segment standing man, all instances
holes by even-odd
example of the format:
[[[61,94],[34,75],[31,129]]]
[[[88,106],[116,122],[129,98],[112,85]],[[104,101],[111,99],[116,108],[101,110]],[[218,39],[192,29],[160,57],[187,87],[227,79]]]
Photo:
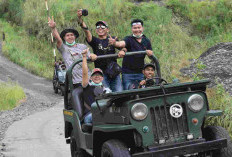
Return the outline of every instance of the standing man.
[[[53,16],[52,19],[48,18],[48,23],[49,27],[52,29],[52,34],[57,41],[57,48],[62,55],[64,61],[67,68],[68,70],[75,60],[80,59],[82,58],[82,54],[81,54],[83,50],[87,49],[87,47],[86,45],[77,43],[76,40],[78,38],[79,34],[77,30],[73,29],[66,29],[61,32],[61,34],[59,34],[56,28],[56,24],[54,21]],[[74,87],[76,87],[81,86],[82,78],[82,67],[81,62],[80,64],[76,65],[73,70],[73,81]],[[92,60],[96,60],[97,56],[93,54],[89,54],[91,53],[88,50],[88,58],[89,56]]]
[[[78,38],[79,34],[75,29],[66,29],[61,32],[61,34],[59,34],[56,28],[56,24],[54,21],[53,16],[52,19],[48,18],[48,24],[49,26],[52,30],[52,34],[57,41],[57,48],[62,55],[64,61],[67,68],[70,68],[74,61],[82,58],[82,54],[81,54],[83,50],[87,49],[87,47],[86,45],[77,43],[76,40]],[[74,88],[76,88],[76,94],[79,94],[83,92],[82,84],[82,63],[78,63],[73,69],[72,75],[73,77],[72,79]],[[88,53],[88,57],[92,59],[93,61],[96,60],[97,56],[93,54],[90,54],[89,50]],[[78,104],[82,104],[81,100],[79,99],[76,100]],[[74,110],[78,110],[77,106],[73,106]],[[90,74],[90,70],[88,73]]]
[[[94,54],[98,55],[97,56],[110,54],[114,54],[116,53],[115,48],[113,45],[109,45],[109,38],[114,39],[116,38],[112,37],[108,34],[109,32],[108,24],[104,21],[99,21],[95,24],[96,26],[96,32],[98,36],[98,37],[93,36],[87,26],[84,22],[82,18],[82,9],[79,9],[77,12],[79,23],[81,27],[85,33],[86,37],[86,40],[91,47],[92,47]],[[95,68],[101,68],[104,74],[104,78],[103,83],[105,86],[106,87],[110,88],[113,92],[117,92],[122,91],[122,85],[121,81],[120,76],[119,74],[113,78],[110,77],[106,72],[107,66],[109,66],[109,64],[113,62],[117,63],[117,60],[114,58],[110,59],[102,60],[98,60],[94,62],[95,66]]]
[[[131,84],[142,81],[144,77],[144,76],[142,72],[144,64],[144,61],[145,55],[124,56],[126,52],[145,51],[146,51],[147,55],[150,56],[153,54],[152,47],[150,41],[143,33],[144,29],[143,25],[143,21],[139,19],[136,19],[131,22],[132,34],[133,35],[127,36],[123,39],[125,40],[120,41],[116,41],[115,39],[110,38],[109,41],[110,44],[118,48],[123,48],[119,53],[119,57],[125,57],[123,58],[122,69],[122,81],[124,90],[128,90],[128,88]]]

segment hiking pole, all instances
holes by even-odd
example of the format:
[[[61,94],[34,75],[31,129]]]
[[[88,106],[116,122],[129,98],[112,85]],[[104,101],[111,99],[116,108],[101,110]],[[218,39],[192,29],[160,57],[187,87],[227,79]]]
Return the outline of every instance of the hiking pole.
[[[55,63],[56,61],[56,55],[54,43],[53,36],[51,32],[51,40],[53,49],[53,53],[55,58]]]
[[[47,16],[49,17],[49,12],[47,0],[45,0],[45,4],[47,12]]]
[[[53,36],[51,32],[51,44],[53,48],[53,52],[55,59],[55,63],[56,61],[56,55],[54,43]],[[48,19],[50,17],[49,14],[49,10],[47,0],[45,0],[45,4],[47,12]]]

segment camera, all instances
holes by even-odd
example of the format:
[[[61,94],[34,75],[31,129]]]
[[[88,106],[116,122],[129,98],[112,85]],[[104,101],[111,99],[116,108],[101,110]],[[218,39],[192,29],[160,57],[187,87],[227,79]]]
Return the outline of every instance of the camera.
[[[88,10],[87,9],[83,9],[82,11],[82,15],[85,16],[89,15],[88,14]]]
[[[153,79],[147,79],[146,82],[146,87],[148,87],[153,86],[155,82],[154,81]]]

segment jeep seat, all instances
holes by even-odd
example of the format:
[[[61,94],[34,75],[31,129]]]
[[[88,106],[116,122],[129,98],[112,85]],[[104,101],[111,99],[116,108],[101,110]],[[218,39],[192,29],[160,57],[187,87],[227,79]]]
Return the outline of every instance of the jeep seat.
[[[83,122],[83,120],[86,114],[89,112],[84,105],[83,94],[83,89],[82,87],[79,87],[75,88],[72,92],[72,106],[73,110],[77,112],[80,120],[81,122],[82,124]],[[84,124],[82,125],[82,129],[84,132],[88,132],[91,133],[92,129],[92,125],[90,124]]]
[[[86,110],[84,106],[83,99],[83,88],[80,86],[76,88],[72,91],[72,106],[73,110],[77,112],[80,120],[82,120],[84,116],[87,111],[84,110]]]

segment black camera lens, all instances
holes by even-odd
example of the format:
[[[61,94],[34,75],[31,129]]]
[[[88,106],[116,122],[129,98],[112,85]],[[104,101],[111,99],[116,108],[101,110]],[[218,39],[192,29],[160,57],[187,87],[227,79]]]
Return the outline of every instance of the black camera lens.
[[[89,15],[88,14],[88,10],[87,9],[83,9],[82,11],[82,15],[85,16]]]
[[[146,87],[149,87],[154,85],[154,80],[153,79],[149,79],[147,80],[146,81]]]

